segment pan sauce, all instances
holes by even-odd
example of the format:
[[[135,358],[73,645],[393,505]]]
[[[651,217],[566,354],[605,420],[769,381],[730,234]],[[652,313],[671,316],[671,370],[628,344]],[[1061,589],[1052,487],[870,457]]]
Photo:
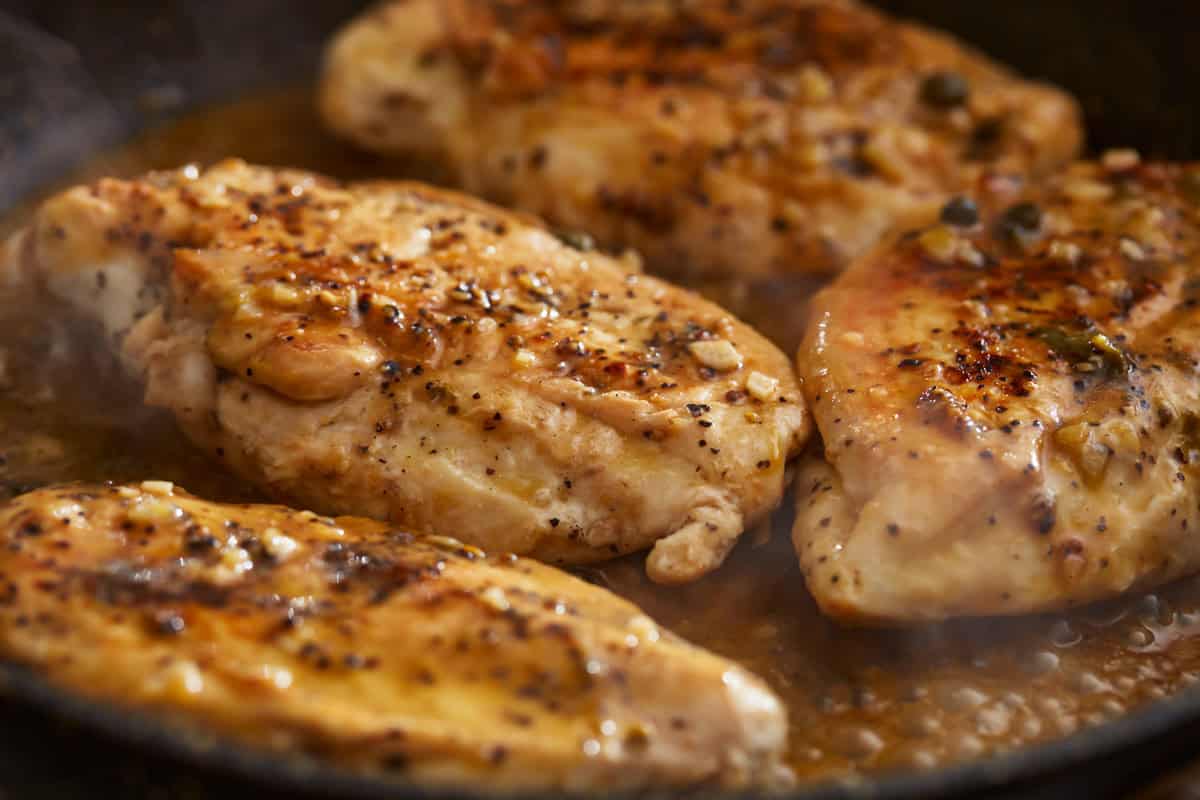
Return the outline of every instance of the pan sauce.
[[[672,589],[645,580],[641,555],[581,571],[642,605],[648,613],[690,640],[736,659],[763,676],[790,705],[793,765],[801,779],[840,777],[887,769],[938,766],[1055,738],[1114,717],[1145,702],[1166,696],[1200,680],[1200,580],[1186,581],[1155,594],[1118,601],[1068,614],[1006,620],[964,621],[904,631],[850,631],[823,621],[806,593],[785,532],[791,523],[779,512],[772,542],[742,545],[722,570],[700,582]],[[9,308],[0,331],[0,491],[5,497],[50,481],[170,479],[203,497],[220,500],[265,500],[218,470],[182,438],[165,415],[139,408],[135,392],[119,383],[100,357],[85,350],[51,314]],[[437,178],[426,164],[397,165],[345,150],[322,133],[305,91],[290,91],[203,111],[153,131],[117,151],[98,157],[71,181],[238,155],[251,161],[311,168],[345,178],[400,176]]]

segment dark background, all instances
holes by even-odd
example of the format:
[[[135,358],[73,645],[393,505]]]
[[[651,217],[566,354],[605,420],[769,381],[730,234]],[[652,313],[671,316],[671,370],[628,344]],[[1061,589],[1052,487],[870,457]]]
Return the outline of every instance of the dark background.
[[[56,175],[98,145],[114,142],[159,116],[201,102],[223,98],[242,89],[300,81],[315,68],[322,40],[338,23],[368,5],[362,0],[179,0],[100,3],[45,0],[0,0],[0,161],[0,207],[7,206],[34,185]],[[1085,106],[1093,148],[1137,145],[1145,154],[1176,158],[1193,158],[1200,150],[1200,8],[1187,0],[879,0],[878,5],[949,29],[1028,74],[1056,82],[1073,91]]]
[[[315,69],[322,41],[338,23],[367,5],[359,0],[177,0],[110,3],[0,0],[0,209],[11,204],[37,186],[60,177],[93,152],[186,109],[251,89],[304,82]],[[1092,148],[1135,146],[1148,155],[1187,159],[1200,152],[1200,4],[1149,0],[1057,0],[882,0],[880,6],[948,28],[1029,75],[1059,83],[1080,97],[1087,113]],[[141,750],[114,743],[91,728],[58,721],[14,700],[0,700],[0,800],[103,797],[184,798],[296,797],[295,793],[272,795],[240,780],[197,771],[176,760],[146,757]],[[1119,797],[1164,767],[1195,753],[1197,697],[1189,706],[1142,728],[1146,736],[1172,725],[1176,730],[1110,758],[1093,758],[1085,767],[1057,752],[1059,775],[1007,787],[1009,795]],[[902,794],[915,797],[943,793],[995,797],[997,792],[962,791],[988,775],[982,767],[944,784],[911,784]],[[318,784],[290,775],[293,785]],[[1053,757],[1038,763],[1053,772]],[[269,131],[263,135],[286,136],[288,131]]]

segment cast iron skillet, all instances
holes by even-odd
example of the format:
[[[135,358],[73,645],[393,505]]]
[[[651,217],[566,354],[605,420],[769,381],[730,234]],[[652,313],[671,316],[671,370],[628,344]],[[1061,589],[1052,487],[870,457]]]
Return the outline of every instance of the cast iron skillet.
[[[170,115],[257,89],[294,83],[313,73],[323,41],[338,23],[363,8],[362,0],[283,1],[277,0],[143,0],[97,4],[64,0],[0,0],[0,210],[62,176],[89,156]],[[953,0],[881,0],[882,6],[947,27],[1031,75],[1048,78],[1072,90],[1085,103],[1093,148],[1134,145],[1148,155],[1186,159],[1200,153],[1199,59],[1189,58],[1200,17],[1187,3],[1167,4],[1129,0],[1012,0],[982,3]],[[107,796],[236,800],[242,797],[430,797],[431,792],[401,782],[347,777],[310,760],[283,760],[192,737],[158,723],[59,693],[23,669],[0,665],[0,681],[12,690],[0,702],[0,794],[34,800]],[[796,798],[1118,797],[1200,753],[1191,741],[1200,734],[1200,691],[1189,691],[1106,725],[1046,745],[940,771],[882,777],[854,785],[824,785],[799,789]]]

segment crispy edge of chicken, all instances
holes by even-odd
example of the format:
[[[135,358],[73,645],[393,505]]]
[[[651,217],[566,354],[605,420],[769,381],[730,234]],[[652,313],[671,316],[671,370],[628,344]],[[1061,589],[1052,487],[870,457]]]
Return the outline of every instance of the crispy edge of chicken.
[[[69,485],[33,491],[0,508],[0,647],[4,659],[30,667],[51,685],[78,696],[285,755],[315,755],[345,769],[436,784],[509,789],[618,789],[697,785],[779,785],[789,777],[780,761],[787,726],[784,707],[764,683],[743,669],[661,629],[635,606],[610,592],[530,559],[492,555],[447,537],[425,537],[362,518],[328,518],[279,506],[218,504],[200,499],[159,480],[135,485]]]
[[[572,3],[483,0],[403,0],[381,4],[347,25],[328,46],[319,97],[326,125],[353,143],[376,152],[425,156],[447,162],[464,189],[542,215],[556,225],[587,230],[608,247],[634,247],[654,272],[710,281],[829,275],[873,244],[888,228],[929,212],[987,168],[1041,175],[1075,156],[1083,138],[1077,103],[1057,89],[1019,79],[1006,69],[943,33],[894,19],[858,3],[821,0],[690,0],[684,2],[612,0]]]
[[[1114,152],[1098,164],[1080,163],[1038,187],[1025,188],[1002,174],[981,181],[974,194],[979,206],[959,200],[946,206],[941,220],[897,235],[851,267],[816,299],[814,318],[798,358],[803,388],[823,440],[799,470],[794,541],[808,585],[824,612],[852,622],[902,623],[964,615],[1016,614],[1068,607],[1167,582],[1200,569],[1200,470],[1199,314],[1200,170],[1183,165],[1141,164],[1134,153]]]
[[[131,372],[145,381],[147,403],[171,409],[192,441],[277,498],[326,513],[352,513],[404,522],[424,531],[457,535],[483,547],[563,562],[594,561],[653,546],[647,569],[660,583],[692,580],[719,565],[744,529],[764,518],[782,499],[786,463],[811,429],[789,360],[761,336],[714,305],[602,254],[566,245],[535,221],[466,197],[415,183],[340,184],[304,171],[265,169],[230,160],[205,170],[190,167],[127,181],[108,179],[67,191],[46,202],[8,248],[7,273],[41,285],[69,313],[100,322]]]

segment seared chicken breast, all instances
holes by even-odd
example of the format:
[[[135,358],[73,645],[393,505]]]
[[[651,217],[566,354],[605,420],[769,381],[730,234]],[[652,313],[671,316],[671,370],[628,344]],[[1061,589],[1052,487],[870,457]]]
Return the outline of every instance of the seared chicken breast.
[[[1008,614],[1061,608],[1160,584],[1200,569],[1200,379],[1200,168],[1139,162],[1135,152],[1113,152],[1098,164],[1079,164],[1035,189],[1003,175],[982,180],[972,196],[947,203],[939,221],[892,237],[852,266],[814,301],[814,317],[799,359],[804,391],[825,444],[801,470],[794,540],[808,585],[824,611],[852,621],[903,622],[976,614]]]
[[[563,562],[593,561],[653,546],[648,564],[652,578],[667,582],[691,580],[719,565],[742,531],[780,503],[785,462],[805,438],[809,423],[787,358],[751,329],[700,297],[644,275],[610,257],[565,243],[534,221],[459,195],[405,182],[341,185],[305,172],[259,168],[233,161],[202,171],[191,168],[74,188],[48,201],[7,250],[10,271],[42,285],[60,309],[101,323],[131,372],[145,381],[146,402],[173,410],[185,432],[217,458],[273,495],[324,513],[349,513],[404,522],[424,531],[458,536],[478,546]]]
[[[266,750],[313,755],[358,772],[387,772],[425,782],[505,789],[775,784],[788,777],[779,762],[787,728],[783,706],[761,681],[732,663],[688,644],[659,627],[630,603],[556,569],[512,556],[492,557],[450,538],[419,536],[362,518],[329,518],[276,506],[217,504],[198,499],[164,482],[148,481],[139,486],[71,485],[24,494],[0,511],[1,571],[0,657],[32,668],[52,686],[119,709],[146,712],[186,731],[212,732]]]
[[[331,129],[371,151],[422,156],[446,162],[458,184],[492,199],[543,215],[556,225],[586,230],[607,246],[639,249],[653,271],[693,279],[756,279],[832,274],[900,219],[939,206],[947,193],[968,184],[985,166],[1038,175],[1073,156],[1082,137],[1075,103],[1060,91],[1025,81],[945,35],[893,19],[858,3],[835,0],[609,0],[399,0],[382,4],[346,27],[329,46],[319,98],[324,117]]]

